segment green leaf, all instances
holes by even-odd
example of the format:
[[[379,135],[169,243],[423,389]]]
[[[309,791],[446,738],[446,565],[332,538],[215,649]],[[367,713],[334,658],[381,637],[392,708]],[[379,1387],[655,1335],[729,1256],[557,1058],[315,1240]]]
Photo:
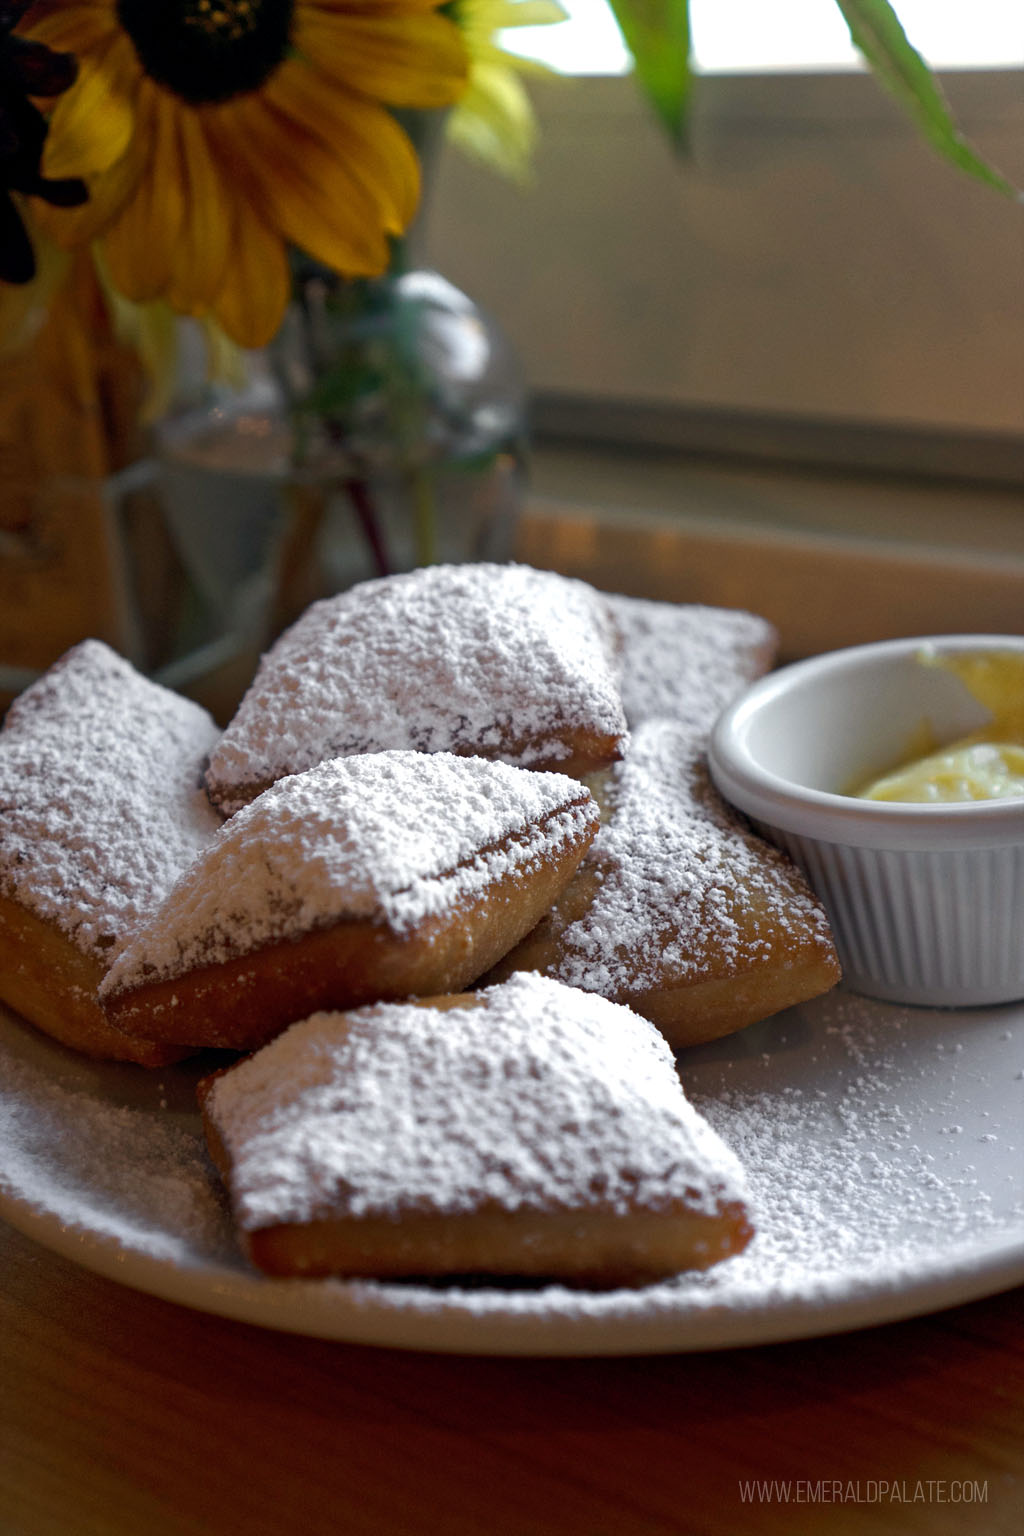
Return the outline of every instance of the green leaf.
[[[609,0],[609,4],[633,61],[638,82],[676,146],[681,148],[685,141],[687,112],[692,77],[689,0]]]
[[[853,42],[865,58],[876,78],[908,112],[927,141],[956,166],[1007,195],[1019,196],[1013,186],[975,151],[961,134],[951,115],[948,105],[930,69],[908,40],[897,16],[887,0],[836,0],[849,28]]]

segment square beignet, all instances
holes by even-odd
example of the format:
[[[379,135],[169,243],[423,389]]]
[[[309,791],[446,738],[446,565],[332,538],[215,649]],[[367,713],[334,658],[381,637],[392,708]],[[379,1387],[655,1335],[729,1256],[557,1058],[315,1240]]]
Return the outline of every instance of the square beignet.
[[[616,759],[628,734],[614,674],[614,633],[599,595],[586,585],[525,567],[482,564],[426,567],[404,575],[369,581],[312,605],[264,656],[251,686],[213,753],[207,773],[208,795],[228,816],[278,779],[337,757],[396,749],[476,755],[530,768],[580,774]]]
[[[228,821],[114,963],[100,992],[112,1020],[123,1030],[192,1046],[253,1049],[314,1009],[357,1006],[365,1002],[460,990],[470,984],[533,927],[571,878],[598,827],[599,811],[589,791],[576,780],[473,758],[396,751],[338,759],[283,779]]]
[[[685,1098],[669,1049],[654,1027],[628,1010],[538,976],[516,975],[500,986],[474,994],[314,1015],[247,1059],[202,1082],[199,1095],[211,1155],[226,1184],[243,1247],[255,1266],[273,1275],[370,1277],[527,1276],[593,1286],[644,1283],[688,1269],[705,1268],[743,1249],[751,1234],[744,1177],[735,1156]]]
[[[627,759],[588,781],[602,807],[602,827],[574,879],[535,930],[486,978],[498,980],[516,970],[535,970],[626,1004],[653,1021],[676,1048],[719,1037],[831,989],[841,974],[825,912],[795,865],[780,851],[762,839],[723,801],[711,783],[705,763],[703,739],[676,721],[651,721],[635,730]]]
[[[145,678],[102,642],[89,640],[73,648],[11,704],[0,737],[0,998],[33,1024],[68,1045],[95,1056],[157,1066],[180,1057],[182,1050],[116,1029],[95,997],[111,958],[158,903],[195,854],[213,839],[221,823],[202,789],[202,765],[219,732],[206,710]]]

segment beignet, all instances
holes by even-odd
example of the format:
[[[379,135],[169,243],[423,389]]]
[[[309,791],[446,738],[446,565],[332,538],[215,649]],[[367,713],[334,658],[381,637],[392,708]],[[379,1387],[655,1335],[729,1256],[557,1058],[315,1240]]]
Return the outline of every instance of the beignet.
[[[602,807],[603,825],[575,878],[537,928],[489,974],[492,981],[518,970],[535,970],[630,1006],[658,1025],[673,1046],[680,1047],[718,1037],[832,988],[840,972],[825,913],[795,866],[726,805],[708,779],[702,741],[677,721],[651,721],[635,730],[627,759],[588,781]]]
[[[388,1277],[461,1275],[534,1276],[596,1286],[645,1282],[691,1268],[704,1268],[741,1250],[751,1236],[743,1174],[735,1157],[685,1098],[668,1046],[652,1026],[628,1010],[537,976],[518,975],[487,991],[411,1004],[382,1004],[347,1013],[320,1013],[295,1025],[263,1050],[199,1085],[210,1152],[227,1185],[242,1244],[255,1265],[271,1274]]]
[[[652,719],[673,719],[685,724],[693,734],[708,733],[720,713],[742,689],[769,669],[776,657],[778,637],[774,627],[762,617],[740,610],[694,604],[679,604],[608,594],[605,599],[619,638],[619,684],[628,726],[632,729]]]
[[[365,582],[342,594],[316,602],[266,653],[250,688],[211,757],[206,781],[211,800],[228,816],[279,778],[332,758],[395,749],[477,755],[525,767],[581,773],[618,758],[627,732],[613,667],[614,636],[602,600],[586,585],[523,566],[476,565],[427,567],[405,575]]]
[[[126,1031],[189,1045],[253,1049],[316,1008],[357,1006],[367,1001],[460,990],[476,979],[533,927],[571,878],[598,825],[598,807],[583,784],[558,774],[536,773],[476,758],[397,751],[338,759],[282,780],[227,822],[112,966],[100,994],[113,1021]]]
[[[220,824],[202,789],[202,764],[219,731],[205,709],[146,679],[102,642],[89,640],[73,648],[11,704],[0,737],[0,998],[32,1023],[69,1046],[97,1056],[156,1065],[178,1058],[183,1052],[116,1029],[97,1004],[96,993],[110,959],[164,895],[195,854],[211,840]]]

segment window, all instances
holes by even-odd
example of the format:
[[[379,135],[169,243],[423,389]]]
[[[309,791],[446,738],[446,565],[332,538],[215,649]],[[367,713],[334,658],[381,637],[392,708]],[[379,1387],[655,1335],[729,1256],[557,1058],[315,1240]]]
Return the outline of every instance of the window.
[[[798,455],[801,440],[855,462],[909,460],[985,474],[1018,475],[1024,427],[1024,216],[1020,208],[939,161],[869,75],[856,69],[839,11],[829,0],[802,0],[785,8],[795,24],[784,53],[766,54],[760,0],[692,0],[696,48],[704,67],[695,95],[690,159],[674,158],[629,79],[608,75],[540,81],[534,93],[541,128],[534,183],[522,192],[448,151],[425,219],[427,258],[498,318],[524,359],[539,428],[675,446],[774,440]],[[1017,185],[1024,185],[1024,13],[1017,1],[971,0],[969,37],[951,26],[955,8],[938,0],[898,0],[907,32],[935,64],[958,63],[940,77],[964,131]],[[578,67],[619,68],[594,26],[594,50]],[[542,29],[549,43],[585,21]],[[608,20],[601,0],[569,0],[574,9],[592,5]]]
[[[858,69],[862,66],[837,5],[828,0],[786,0],[785,4],[756,0],[690,0],[695,60],[701,72]],[[1024,12],[1018,0],[972,0],[967,28],[963,0],[897,0],[898,12],[909,37],[935,68],[1024,67]],[[510,30],[503,41],[508,48],[575,75],[615,75],[627,72],[628,57],[606,0],[562,0],[568,22],[554,26]]]

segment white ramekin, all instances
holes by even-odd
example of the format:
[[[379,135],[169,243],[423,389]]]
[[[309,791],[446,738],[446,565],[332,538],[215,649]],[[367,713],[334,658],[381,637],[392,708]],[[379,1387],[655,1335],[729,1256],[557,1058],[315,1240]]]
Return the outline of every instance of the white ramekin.
[[[953,635],[889,641],[838,651],[785,667],[756,683],[719,719],[712,736],[709,767],[719,791],[800,865],[828,911],[847,986],[857,992],[902,1003],[958,1007],[1024,999],[1024,797],[943,805],[865,801],[843,792],[905,759],[924,728],[941,744],[976,729],[991,718],[951,671],[920,663],[922,648],[954,653],[1011,650],[1024,656],[1024,637]]]

